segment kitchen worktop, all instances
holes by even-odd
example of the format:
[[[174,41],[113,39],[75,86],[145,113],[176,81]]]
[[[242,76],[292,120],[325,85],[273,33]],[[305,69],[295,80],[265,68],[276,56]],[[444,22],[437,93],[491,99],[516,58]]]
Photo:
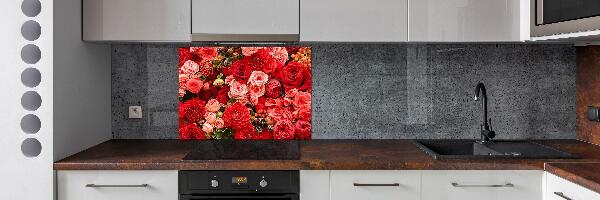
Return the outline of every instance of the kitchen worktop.
[[[181,160],[185,155],[196,147],[199,141],[165,140],[110,140],[103,143],[54,163],[54,170],[398,170],[403,169],[426,170],[544,170],[544,163],[569,162],[600,162],[600,147],[595,145],[575,140],[543,140],[538,142],[574,154],[582,159],[466,159],[436,160],[419,149],[409,140],[320,140],[302,141],[300,145],[300,160],[201,160],[187,161]]]
[[[588,163],[565,162],[563,163],[547,163],[545,166],[545,171],[549,172],[572,182],[585,187],[596,192],[600,193],[600,173],[597,172],[600,167],[600,162]]]

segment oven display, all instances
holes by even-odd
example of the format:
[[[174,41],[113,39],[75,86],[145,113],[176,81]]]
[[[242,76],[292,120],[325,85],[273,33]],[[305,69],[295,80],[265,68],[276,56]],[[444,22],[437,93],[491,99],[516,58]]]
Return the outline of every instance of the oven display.
[[[248,179],[249,178],[245,177],[238,176],[236,177],[232,177],[232,184],[239,185],[247,185]]]

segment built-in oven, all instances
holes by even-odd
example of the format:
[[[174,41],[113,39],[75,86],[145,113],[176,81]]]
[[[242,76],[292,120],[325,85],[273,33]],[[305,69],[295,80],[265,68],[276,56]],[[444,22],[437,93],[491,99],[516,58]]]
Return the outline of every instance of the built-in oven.
[[[532,0],[532,20],[531,36],[536,37],[581,32],[596,30],[600,29],[600,0]]]
[[[179,171],[179,200],[207,200],[211,199],[220,200],[243,200],[247,199],[260,200],[299,200],[299,171]]]

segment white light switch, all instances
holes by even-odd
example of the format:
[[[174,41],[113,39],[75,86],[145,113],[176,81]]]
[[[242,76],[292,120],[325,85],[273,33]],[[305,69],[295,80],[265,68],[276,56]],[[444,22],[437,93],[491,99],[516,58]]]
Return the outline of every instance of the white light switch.
[[[142,118],[142,107],[140,106],[129,106],[129,118]]]

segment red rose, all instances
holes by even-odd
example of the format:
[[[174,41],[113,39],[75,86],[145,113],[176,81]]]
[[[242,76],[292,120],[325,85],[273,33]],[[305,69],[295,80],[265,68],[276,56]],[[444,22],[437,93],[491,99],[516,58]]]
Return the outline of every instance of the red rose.
[[[257,112],[262,111],[266,112],[266,104],[265,106],[266,98],[264,97],[260,97],[258,98],[258,102],[255,106],[255,108]]]
[[[202,90],[199,95],[201,99],[206,99],[204,100],[212,99],[215,94],[217,94],[217,88],[209,84],[208,89],[206,90]]]
[[[223,104],[227,104],[228,100],[228,96],[229,88],[228,86],[225,86],[221,88],[217,93],[216,99],[221,103]]]
[[[248,108],[244,105],[239,103],[234,103],[226,108],[224,112],[222,117],[224,121],[226,127],[230,127],[236,130],[246,128],[249,123],[250,125],[250,112]]]
[[[194,98],[185,102],[184,101],[183,108],[184,118],[189,122],[196,122],[200,121],[203,117],[205,113],[205,101],[201,100],[197,98]]]
[[[247,61],[244,59],[236,61],[232,65],[230,71],[236,80],[241,81],[245,84],[247,80],[250,76],[252,71],[251,67],[245,63]]]
[[[257,135],[252,139],[263,140],[269,140],[273,139],[273,133],[269,131],[265,131],[267,130],[263,131],[259,133],[257,133]]]
[[[311,103],[311,94],[307,92],[298,92],[294,97],[292,104],[293,104],[295,108],[304,107],[310,107]]]
[[[217,47],[190,47],[190,51],[198,56],[198,62],[201,63],[205,63],[209,62],[218,55],[218,51]]]
[[[179,48],[179,66],[181,66],[188,60],[192,60],[194,55],[193,54],[189,52],[189,48]]]
[[[264,48],[259,50],[255,53],[248,57],[244,58],[246,64],[254,71],[263,71],[268,74],[270,74],[274,72],[281,64],[275,60],[271,54],[270,50],[268,48]]]
[[[182,139],[186,140],[195,139],[203,140],[207,138],[200,128],[194,123],[187,123],[185,124],[180,124],[179,131],[179,138]]]
[[[251,124],[247,124],[245,127],[241,128],[235,130],[234,135],[234,139],[243,140],[245,140],[254,139],[258,133],[256,131],[252,125]]]
[[[281,120],[276,123],[274,127],[274,139],[283,140],[289,140],[294,139],[295,127],[295,126],[291,121],[287,120]]]
[[[310,106],[306,106],[308,107],[301,107],[297,109],[297,116],[298,120],[311,121],[311,110]]]
[[[293,46],[289,47],[286,47],[286,49],[289,55],[296,54],[299,50],[302,47],[298,46]]]
[[[198,79],[194,78],[187,81],[186,86],[187,90],[195,94],[196,94],[201,91],[202,87],[203,89],[204,82]]]
[[[279,98],[282,92],[282,86],[280,82],[278,80],[274,79],[270,79],[266,85],[266,89],[265,94],[268,98]]]
[[[179,124],[180,122],[181,124],[184,119],[185,117],[184,113],[185,115],[185,105],[181,102],[179,102],[178,105],[179,120]]]
[[[298,120],[295,125],[295,129],[296,139],[311,139],[311,125],[309,122],[301,120]]]
[[[310,78],[310,70],[304,65],[300,63],[296,62],[290,62],[282,68],[278,75],[286,91],[295,88],[299,90],[304,91],[310,88],[311,83]]]

